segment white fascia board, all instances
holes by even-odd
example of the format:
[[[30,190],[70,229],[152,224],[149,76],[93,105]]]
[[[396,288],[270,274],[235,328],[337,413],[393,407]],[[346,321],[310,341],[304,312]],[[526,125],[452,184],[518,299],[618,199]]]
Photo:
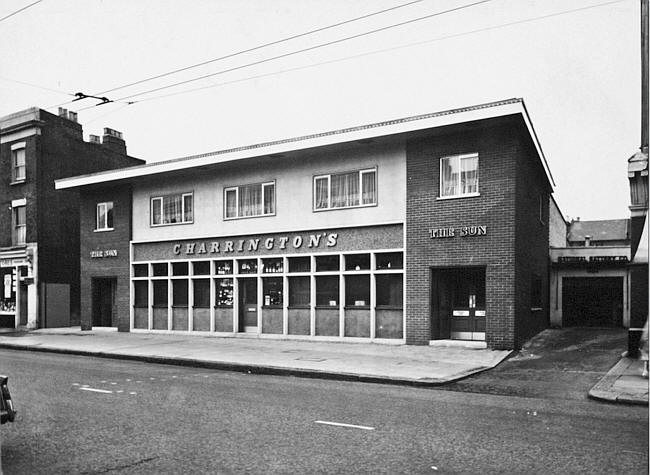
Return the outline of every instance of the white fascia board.
[[[279,143],[245,149],[221,154],[217,152],[184,159],[178,159],[57,180],[55,182],[56,189],[64,189],[119,180],[123,180],[188,169],[203,166],[229,162],[261,156],[266,156],[331,145],[404,133],[508,115],[521,114],[526,124],[550,183],[554,185],[553,180],[522,101],[518,100],[503,103],[432,115],[424,118],[416,117],[383,122],[366,126],[319,134],[303,139],[288,139]]]

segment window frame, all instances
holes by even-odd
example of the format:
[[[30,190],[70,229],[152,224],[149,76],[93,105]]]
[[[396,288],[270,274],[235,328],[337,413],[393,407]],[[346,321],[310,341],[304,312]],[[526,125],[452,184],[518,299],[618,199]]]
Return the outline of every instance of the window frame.
[[[468,153],[444,156],[439,158],[439,181],[438,200],[452,199],[470,197],[480,196],[479,186],[480,182],[479,171],[480,158],[478,152],[471,152],[473,153]],[[464,193],[460,193],[452,195],[443,195],[444,188],[443,183],[443,160],[454,159],[458,160],[458,168],[459,172],[458,175],[457,188],[460,192],[461,184],[461,161],[465,158],[472,158],[476,156],[476,192]]]
[[[194,219],[195,209],[193,195],[193,191],[189,192],[184,192],[153,196],[150,197],[150,227],[170,226],[179,225],[194,224]],[[164,223],[164,199],[181,195],[181,221],[174,223]],[[192,219],[185,222],[185,197],[190,195],[192,202]],[[156,224],[154,222],[154,202],[160,199],[160,223]]]
[[[22,183],[26,181],[26,145],[25,141],[20,143],[14,144],[11,147],[11,183]],[[21,150],[22,152],[22,164],[20,165],[17,164],[17,158]],[[22,177],[17,176],[17,170],[22,168]]]
[[[312,181],[312,211],[315,212],[327,211],[343,209],[348,209],[370,207],[377,206],[379,201],[378,196],[378,167],[377,166],[370,168],[366,168],[339,172],[326,174],[314,175]],[[342,206],[332,206],[332,200],[331,177],[333,176],[350,174],[351,173],[358,173],[359,180],[358,205]],[[368,173],[375,173],[375,201],[372,203],[363,204],[363,175]],[[326,179],[328,195],[327,200],[327,207],[323,208],[317,208],[317,191],[316,182],[321,179]]]
[[[277,202],[276,183],[275,179],[270,181],[257,182],[224,187],[223,192],[223,220],[228,220],[246,219],[263,217],[276,216],[277,208],[276,204]],[[240,191],[239,193],[240,188],[250,186],[261,185],[261,192],[262,202],[261,207],[263,213],[249,216],[240,216],[239,213],[240,205],[239,201]],[[264,213],[265,203],[264,201],[266,188],[271,186],[273,187],[273,200],[272,205],[273,213]],[[236,216],[228,216],[227,195],[231,191],[235,191],[235,204]]]
[[[100,202],[96,204],[96,214],[95,227],[94,232],[105,232],[114,230],[114,211],[111,219],[113,226],[108,226],[108,212],[114,210],[114,201],[107,201],[105,202]],[[100,227],[100,223],[99,222],[100,218],[100,214],[99,210],[102,205],[106,208],[104,214],[104,225]]]
[[[11,224],[12,236],[12,246],[21,246],[26,245],[27,241],[26,236],[26,204],[19,204],[21,205],[12,206],[12,220]],[[18,224],[18,214],[21,209],[23,210],[24,218],[22,224]],[[22,235],[22,241],[19,241],[18,237]],[[17,231],[22,228],[22,233]]]

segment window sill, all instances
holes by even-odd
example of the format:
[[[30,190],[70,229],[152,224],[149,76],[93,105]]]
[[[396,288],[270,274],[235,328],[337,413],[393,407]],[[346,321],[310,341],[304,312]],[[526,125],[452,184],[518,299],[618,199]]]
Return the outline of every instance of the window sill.
[[[378,207],[377,203],[373,203],[371,204],[367,204],[348,206],[336,207],[313,209],[313,212],[319,212],[334,211],[338,210],[355,209],[361,208]]]
[[[171,223],[151,224],[150,223],[150,227],[161,227],[170,226],[185,225],[189,225],[194,223],[193,221],[189,221],[187,222]]]
[[[14,180],[10,182],[10,185],[15,185],[24,184],[26,181],[26,179],[22,179],[18,180]]]
[[[532,306],[531,311],[536,312],[542,311],[544,309],[541,307],[533,307]]]
[[[93,232],[97,233],[106,232],[114,231],[114,228],[110,227],[112,228],[105,228],[95,229]]]
[[[305,304],[301,305],[290,305],[289,304],[288,309],[308,309],[312,308],[309,306],[311,305]]]
[[[476,197],[480,196],[480,193],[476,192],[477,193],[470,193],[458,195],[448,196],[441,196],[436,198],[436,200],[450,200],[455,199],[472,197]]]
[[[370,306],[368,305],[359,306],[351,305],[347,305],[343,308],[346,310],[370,310]]]
[[[223,218],[224,221],[231,221],[244,219],[261,218],[268,217],[272,217],[276,216],[276,212],[271,214],[264,214],[248,216],[244,216],[226,217]]]

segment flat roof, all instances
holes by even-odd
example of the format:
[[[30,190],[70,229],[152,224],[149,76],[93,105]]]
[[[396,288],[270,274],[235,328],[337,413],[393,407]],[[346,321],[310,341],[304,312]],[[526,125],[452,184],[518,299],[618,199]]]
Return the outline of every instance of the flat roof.
[[[386,121],[342,129],[250,145],[184,157],[137,166],[111,170],[61,179],[55,181],[55,189],[64,189],[148,176],[182,170],[262,156],[268,156],[273,159],[272,155],[337,144],[405,133],[479,120],[520,114],[525,124],[547,178],[551,186],[556,186],[522,98],[513,98],[505,100]]]

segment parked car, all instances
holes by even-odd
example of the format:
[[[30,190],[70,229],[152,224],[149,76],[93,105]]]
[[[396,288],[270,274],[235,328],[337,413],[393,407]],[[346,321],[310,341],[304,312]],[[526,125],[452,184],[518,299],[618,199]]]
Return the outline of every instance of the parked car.
[[[8,377],[6,376],[0,375],[0,424],[4,424],[8,422],[13,422],[15,418],[16,412],[10,394],[8,386]]]

